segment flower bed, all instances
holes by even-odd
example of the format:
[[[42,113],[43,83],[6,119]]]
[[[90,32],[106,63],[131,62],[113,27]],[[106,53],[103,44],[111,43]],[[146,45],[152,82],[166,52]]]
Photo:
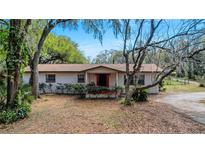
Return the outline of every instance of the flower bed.
[[[119,87],[109,87],[111,88],[105,87],[96,86],[93,84],[89,84],[88,83],[87,88],[86,98],[117,98],[118,96],[121,92],[121,88]]]
[[[81,96],[81,98],[116,98],[122,91],[122,87],[115,86],[111,87],[105,87],[97,86],[93,83],[87,84],[64,84],[60,83],[54,84],[49,84],[41,83],[39,86],[40,90],[40,93],[49,93],[66,94],[76,94]]]

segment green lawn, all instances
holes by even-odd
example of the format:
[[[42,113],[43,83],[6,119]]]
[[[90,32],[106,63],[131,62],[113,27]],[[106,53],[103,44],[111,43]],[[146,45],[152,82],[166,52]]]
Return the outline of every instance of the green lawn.
[[[166,88],[166,92],[198,92],[205,91],[205,87],[200,87],[198,86],[200,85],[191,83],[189,84],[185,84],[182,82],[171,80],[165,80],[164,83],[164,88]]]

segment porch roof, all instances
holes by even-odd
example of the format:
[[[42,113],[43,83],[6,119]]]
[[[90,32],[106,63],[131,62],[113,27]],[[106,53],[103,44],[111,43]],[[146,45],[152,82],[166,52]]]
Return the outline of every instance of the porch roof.
[[[38,67],[39,72],[84,72],[88,70],[95,69],[101,67],[102,67],[114,70],[120,72],[125,72],[126,70],[126,65],[124,64],[39,64]],[[162,71],[161,68],[154,64],[142,64],[142,66],[140,70],[140,72],[149,73],[156,72],[160,72]],[[26,67],[25,70],[25,72],[29,73],[30,71],[30,67]],[[133,64],[130,64],[130,71],[133,71]]]

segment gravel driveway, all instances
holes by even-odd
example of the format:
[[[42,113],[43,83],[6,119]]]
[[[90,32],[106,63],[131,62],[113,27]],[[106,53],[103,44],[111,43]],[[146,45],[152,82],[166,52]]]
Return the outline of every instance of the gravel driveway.
[[[183,114],[188,117],[189,117],[194,120],[200,123],[205,124],[205,92],[197,92],[195,93],[186,93],[174,94],[170,94],[158,100],[160,102],[164,103],[169,104],[174,107],[174,110]]]

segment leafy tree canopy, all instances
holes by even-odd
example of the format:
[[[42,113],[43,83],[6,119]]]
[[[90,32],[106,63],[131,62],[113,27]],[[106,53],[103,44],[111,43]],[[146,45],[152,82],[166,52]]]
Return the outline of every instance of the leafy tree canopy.
[[[61,36],[57,36],[53,34],[49,34],[48,38],[47,38],[43,47],[40,59],[40,63],[86,63],[87,61],[85,57],[82,52],[78,49],[78,45],[69,38],[67,37]]]

